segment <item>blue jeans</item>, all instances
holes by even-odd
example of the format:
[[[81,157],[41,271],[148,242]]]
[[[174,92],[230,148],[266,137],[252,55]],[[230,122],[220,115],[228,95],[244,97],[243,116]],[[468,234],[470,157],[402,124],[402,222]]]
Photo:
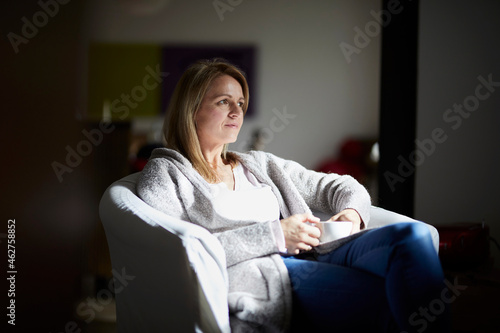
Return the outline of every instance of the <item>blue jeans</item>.
[[[283,257],[291,279],[293,299],[292,329],[300,329],[307,328],[323,332],[333,331],[338,332],[450,332],[449,304],[440,299],[446,294],[444,276],[439,259],[434,248],[429,230],[424,224],[408,222],[390,225],[377,229],[371,230],[328,254],[312,256]]]

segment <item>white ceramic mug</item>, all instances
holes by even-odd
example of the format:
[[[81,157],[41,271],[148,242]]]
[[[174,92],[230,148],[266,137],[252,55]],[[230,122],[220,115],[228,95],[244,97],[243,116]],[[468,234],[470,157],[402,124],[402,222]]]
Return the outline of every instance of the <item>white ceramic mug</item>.
[[[324,222],[321,222],[317,224],[321,231],[321,235],[319,239],[321,243],[329,242],[335,240],[345,237],[349,236],[352,229],[352,222],[346,221],[328,221]]]

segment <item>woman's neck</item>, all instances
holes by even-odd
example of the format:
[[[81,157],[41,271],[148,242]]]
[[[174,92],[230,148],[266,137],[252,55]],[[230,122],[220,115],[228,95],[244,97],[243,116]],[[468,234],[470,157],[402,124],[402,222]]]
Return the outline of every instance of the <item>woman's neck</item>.
[[[216,170],[217,168],[226,164],[222,157],[222,147],[219,148],[215,149],[205,149],[207,150],[202,149],[202,153],[206,161]]]

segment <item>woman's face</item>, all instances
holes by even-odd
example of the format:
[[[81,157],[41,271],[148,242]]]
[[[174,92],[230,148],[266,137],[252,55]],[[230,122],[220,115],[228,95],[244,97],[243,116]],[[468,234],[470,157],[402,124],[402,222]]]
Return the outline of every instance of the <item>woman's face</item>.
[[[245,102],[241,86],[234,78],[228,75],[223,75],[214,80],[206,93],[199,109],[195,116],[196,127],[197,133],[202,149],[214,149],[225,144],[235,142],[243,121],[243,107]]]

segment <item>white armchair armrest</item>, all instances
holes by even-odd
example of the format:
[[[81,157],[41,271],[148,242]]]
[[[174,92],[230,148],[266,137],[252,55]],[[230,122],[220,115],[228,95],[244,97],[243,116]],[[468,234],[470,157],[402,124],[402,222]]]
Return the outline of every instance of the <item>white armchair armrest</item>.
[[[218,240],[204,228],[169,216],[151,207],[136,196],[135,185],[139,174],[136,173],[113,183],[103,195],[100,205],[100,216],[106,232],[114,273],[125,271],[131,279],[126,287],[116,289],[118,332],[127,332],[171,330],[173,331],[198,330],[205,332],[230,332],[227,298],[228,282],[224,249]]]
[[[385,226],[391,224],[403,222],[411,222],[424,223],[428,227],[431,234],[434,247],[437,253],[439,249],[439,234],[437,230],[434,226],[428,224],[421,221],[416,220],[407,216],[396,213],[376,206],[372,206],[370,212],[370,221],[368,225],[369,228],[375,228]],[[317,216],[323,221],[328,219],[331,217],[321,212],[312,212]]]

